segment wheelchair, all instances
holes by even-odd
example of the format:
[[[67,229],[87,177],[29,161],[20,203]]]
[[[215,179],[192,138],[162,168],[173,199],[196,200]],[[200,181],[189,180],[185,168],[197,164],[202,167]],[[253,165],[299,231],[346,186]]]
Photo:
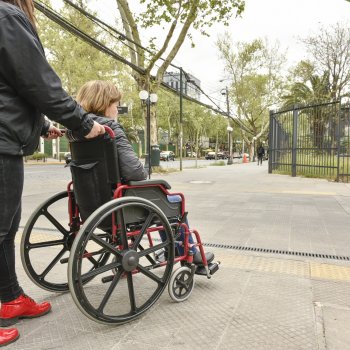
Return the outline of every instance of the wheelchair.
[[[66,190],[54,195],[39,206],[32,214],[25,226],[21,241],[21,257],[23,266],[30,279],[38,286],[46,290],[56,292],[70,292],[77,307],[90,319],[105,324],[121,324],[134,320],[154,305],[167,286],[171,299],[178,302],[188,299],[194,287],[196,275],[203,275],[209,278],[219,269],[219,262],[207,262],[198,230],[190,230],[186,222],[185,199],[182,193],[170,193],[171,186],[164,180],[152,180],[121,182],[118,165],[117,152],[113,131],[106,126],[106,133],[103,137],[70,144],[72,159],[70,165],[72,180],[68,185]],[[194,265],[189,237],[190,233],[195,239],[195,244],[201,253],[202,265]],[[172,271],[176,262],[181,266]],[[185,238],[180,240],[181,231]],[[180,245],[184,253],[179,253]]]

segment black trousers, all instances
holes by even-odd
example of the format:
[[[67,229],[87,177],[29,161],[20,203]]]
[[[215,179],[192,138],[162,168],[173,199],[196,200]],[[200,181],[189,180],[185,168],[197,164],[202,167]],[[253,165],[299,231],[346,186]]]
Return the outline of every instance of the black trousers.
[[[18,282],[15,267],[15,250],[14,241],[19,226],[21,215],[21,200],[23,189],[24,170],[23,167],[23,158],[19,156],[0,155],[0,302],[6,302],[11,301],[20,296],[23,292]]]

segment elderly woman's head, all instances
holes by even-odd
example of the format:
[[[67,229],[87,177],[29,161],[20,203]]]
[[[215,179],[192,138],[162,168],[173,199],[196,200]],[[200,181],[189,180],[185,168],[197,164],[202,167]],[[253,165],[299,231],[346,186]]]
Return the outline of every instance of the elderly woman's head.
[[[117,107],[121,98],[121,94],[114,84],[108,81],[94,80],[95,81],[90,81],[84,84],[79,90],[76,97],[77,102],[89,113],[105,116],[109,118],[116,118],[118,113]]]

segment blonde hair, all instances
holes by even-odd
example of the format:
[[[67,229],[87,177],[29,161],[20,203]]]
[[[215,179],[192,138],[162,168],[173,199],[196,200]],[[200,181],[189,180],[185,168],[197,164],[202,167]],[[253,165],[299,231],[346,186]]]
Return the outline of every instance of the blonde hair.
[[[18,7],[24,12],[28,19],[36,30],[36,22],[34,14],[34,5],[33,0],[1,0],[4,2],[9,3]]]
[[[84,108],[86,112],[95,114],[100,115],[104,115],[106,110],[111,104],[115,102],[119,102],[121,98],[121,94],[117,88],[113,83],[108,81],[94,80],[95,81],[90,81],[84,84],[79,90],[76,97],[77,102]]]

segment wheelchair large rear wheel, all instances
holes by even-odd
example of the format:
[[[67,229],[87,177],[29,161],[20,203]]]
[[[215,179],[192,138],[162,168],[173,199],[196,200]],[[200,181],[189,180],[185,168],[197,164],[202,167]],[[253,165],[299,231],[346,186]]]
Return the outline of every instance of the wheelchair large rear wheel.
[[[60,292],[64,292],[69,290],[67,278],[67,270],[69,253],[76,234],[69,225],[68,208],[68,191],[63,191],[54,195],[43,203],[35,210],[26,223],[22,236],[20,248],[23,267],[30,279],[38,286],[49,291]],[[110,256],[104,252],[90,258],[90,269],[104,265]],[[108,234],[104,234],[103,240],[110,241]]]
[[[70,290],[74,301],[80,310],[88,317],[95,321],[106,324],[120,324],[128,322],[138,317],[146,311],[158,300],[165,288],[171,275],[174,262],[174,242],[172,230],[166,216],[156,205],[149,201],[138,197],[127,197],[113,200],[100,207],[89,217],[80,230],[72,246],[68,267],[68,277]],[[86,256],[84,252],[94,245],[110,253],[111,257],[105,266],[98,268],[93,271],[86,271],[85,266]],[[105,218],[113,215],[115,219],[117,226],[118,245],[113,245],[105,242],[98,237],[99,227]],[[162,264],[154,260],[154,252],[165,249],[167,262]],[[143,213],[141,221],[132,223],[126,212]],[[164,231],[163,240],[159,239],[159,230]],[[91,277],[95,278],[84,284],[83,282]]]

